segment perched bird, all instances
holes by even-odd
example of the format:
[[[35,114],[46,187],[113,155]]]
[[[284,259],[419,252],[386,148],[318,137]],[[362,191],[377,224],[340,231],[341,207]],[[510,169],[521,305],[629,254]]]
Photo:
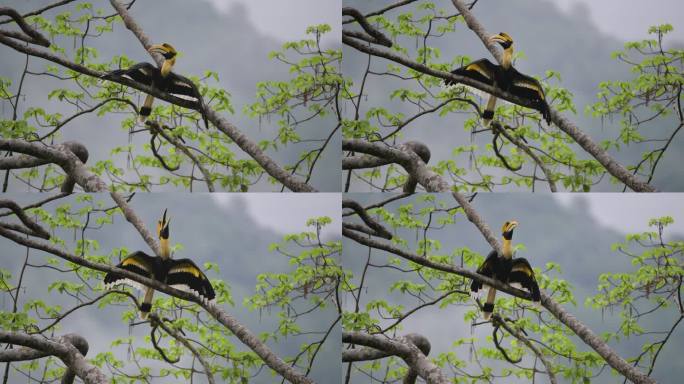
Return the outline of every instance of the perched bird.
[[[208,128],[208,122],[204,108],[202,96],[194,82],[186,77],[173,73],[172,71],[176,61],[177,52],[174,47],[167,43],[150,46],[149,52],[161,54],[165,59],[160,68],[152,64],[144,62],[136,64],[126,69],[116,70],[108,73],[104,78],[126,77],[143,84],[154,87],[160,90],[196,103],[196,109],[201,113],[205,123],[205,127]],[[147,95],[143,104],[140,108],[139,115],[139,121],[143,122],[150,116],[154,97],[151,95]]]
[[[518,221],[506,221],[502,228],[503,246],[501,255],[498,254],[496,250],[492,250],[486,259],[477,270],[479,274],[496,279],[500,281],[530,292],[533,302],[539,303],[540,299],[540,293],[538,285],[536,281],[534,272],[528,261],[523,258],[513,258],[512,242],[513,231],[518,225]],[[487,299],[483,307],[483,316],[485,320],[489,320],[493,311],[496,292],[495,288],[484,285],[476,280],[473,280],[470,288],[472,296],[477,297],[483,290],[488,289]]]
[[[545,99],[544,91],[540,83],[535,79],[519,72],[512,66],[513,48],[513,39],[507,34],[503,32],[491,37],[489,41],[499,43],[503,48],[503,58],[500,66],[495,64],[484,58],[452,71],[451,73],[469,78],[498,88],[511,93],[516,96],[532,101],[532,108],[540,111],[545,120],[550,124],[550,111]],[[484,125],[488,126],[493,117],[497,98],[491,94],[482,116]],[[445,85],[455,85],[452,81],[446,80]]]
[[[116,266],[146,277],[157,280],[173,287],[196,294],[204,301],[212,301],[215,297],[215,292],[210,282],[198,266],[191,259],[181,259],[175,260],[171,258],[169,244],[169,228],[170,218],[167,220],[167,211],[165,210],[162,218],[158,221],[157,228],[160,244],[161,257],[150,256],[141,251],[136,251],[125,258]],[[145,292],[144,299],[140,306],[141,318],[146,319],[151,309],[152,300],[154,293],[154,289],[140,284],[115,273],[108,273],[104,280],[106,290],[120,284],[125,284]]]

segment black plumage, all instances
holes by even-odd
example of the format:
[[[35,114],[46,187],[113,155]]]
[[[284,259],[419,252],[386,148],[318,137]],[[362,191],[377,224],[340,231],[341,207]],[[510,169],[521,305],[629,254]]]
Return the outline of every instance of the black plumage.
[[[173,72],[168,73],[166,76],[162,76],[161,69],[151,63],[143,62],[134,65],[128,68],[111,71],[103,78],[108,79],[120,77],[127,77],[139,83],[150,86],[173,95],[193,102],[196,104],[194,108],[201,113],[206,128],[208,128],[208,122],[202,96],[198,88],[193,81],[188,78]],[[151,110],[143,110],[148,107],[142,106],[140,114],[146,116],[150,114]]]
[[[200,296],[203,300],[208,301],[215,299],[215,292],[211,284],[199,267],[191,259],[165,259],[148,255],[141,251],[137,251],[126,257],[117,267],[127,270],[145,277],[157,280],[178,289],[191,292]],[[109,288],[119,284],[126,284],[141,290],[145,287],[140,284],[115,273],[108,273],[105,277],[104,282],[106,287]]]
[[[542,86],[537,80],[518,71],[512,66],[513,46],[513,39],[507,34],[502,32],[493,36],[489,40],[500,44],[504,51],[501,65],[494,64],[486,59],[481,59],[454,70],[450,73],[469,78],[495,87],[527,100],[531,103],[530,107],[540,112],[549,125],[551,119],[549,107],[545,100],[545,94]],[[493,108],[497,100],[491,95],[482,117],[487,122],[493,118],[494,113]],[[445,85],[455,85],[453,81],[445,79]]]
[[[501,282],[529,292],[533,302],[539,302],[541,298],[539,289],[534,272],[529,262],[523,258],[513,258],[513,252],[511,242],[514,230],[518,225],[518,221],[506,221],[502,228],[502,237],[503,241],[502,254],[499,254],[496,250],[492,250],[484,261],[477,270],[477,273],[497,280]],[[483,291],[487,291],[486,301],[483,305],[483,315],[487,321],[493,312],[496,289],[492,287],[486,286],[478,280],[473,279],[470,288],[472,297],[477,297]]]

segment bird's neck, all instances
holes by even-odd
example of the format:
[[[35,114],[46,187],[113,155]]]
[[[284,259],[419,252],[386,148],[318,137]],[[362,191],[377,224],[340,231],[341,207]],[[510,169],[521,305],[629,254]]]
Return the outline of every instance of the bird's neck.
[[[162,65],[161,72],[162,77],[166,77],[171,71],[172,70],[174,65],[175,65],[175,56],[174,58],[165,60]]]
[[[164,259],[169,259],[170,255],[169,240],[167,239],[162,238],[161,240],[160,238],[160,252],[161,252],[160,256]]]
[[[512,63],[513,50],[513,46],[512,45],[505,49],[504,50],[503,55],[502,66],[504,69],[508,69],[511,67]]]
[[[504,257],[509,259],[512,258],[512,247],[511,240],[509,239],[503,238],[503,246],[502,250],[503,256]]]

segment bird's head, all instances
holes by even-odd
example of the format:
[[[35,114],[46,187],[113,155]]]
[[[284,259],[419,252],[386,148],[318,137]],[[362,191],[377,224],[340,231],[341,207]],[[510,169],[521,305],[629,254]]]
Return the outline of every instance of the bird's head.
[[[496,42],[500,44],[504,49],[507,49],[511,47],[513,43],[513,39],[506,33],[502,32],[498,34],[491,37],[490,37],[489,41],[492,42]]]
[[[514,229],[518,226],[518,222],[514,220],[510,220],[505,222],[502,228],[502,236],[507,240],[511,240],[512,238],[513,233]]]
[[[170,218],[171,217],[167,218],[167,211],[166,208],[162,217],[158,222],[157,225],[157,229],[158,235],[161,240],[168,240],[169,236],[169,228]]]
[[[151,46],[148,50],[148,52],[161,54],[166,60],[169,60],[175,58],[177,54],[177,52],[174,47],[167,43],[158,44]]]

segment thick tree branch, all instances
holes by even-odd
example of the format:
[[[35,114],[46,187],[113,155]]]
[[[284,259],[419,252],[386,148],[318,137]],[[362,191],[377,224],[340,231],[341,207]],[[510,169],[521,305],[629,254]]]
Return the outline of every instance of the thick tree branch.
[[[36,30],[29,25],[20,14],[13,9],[8,7],[0,7],[0,15],[6,15],[13,19],[25,34],[21,34],[13,31],[0,30],[0,34],[4,34],[4,35],[19,39],[26,42],[48,47],[50,46],[49,40]]]
[[[86,192],[97,192],[106,190],[107,186],[100,178],[85,167],[82,159],[87,160],[88,153],[84,146],[76,142],[67,142],[52,146],[47,146],[41,143],[30,143],[22,140],[12,139],[0,139],[0,150],[4,150],[21,153],[29,156],[14,156],[0,160],[0,169],[14,169],[32,167],[49,163],[53,163],[61,167],[68,177],[62,187],[62,192],[71,192],[75,183],[79,184]]]
[[[13,361],[32,360],[47,356],[57,356],[68,368],[63,379],[63,383],[73,382],[74,375],[79,377],[87,384],[105,384],[110,382],[98,368],[88,362],[83,356],[88,350],[88,344],[81,336],[74,334],[68,334],[56,339],[48,339],[42,336],[29,335],[24,333],[0,331],[0,342],[27,347],[8,351],[0,352],[0,361]]]
[[[360,12],[354,8],[350,7],[342,7],[342,16],[350,16],[356,20],[359,24],[368,34],[372,38],[366,41],[378,44],[388,47],[392,47],[392,42],[381,32],[378,29],[374,28]],[[347,34],[351,33],[348,31],[343,31],[343,33]],[[360,36],[353,36],[358,38]]]
[[[20,206],[13,201],[4,199],[0,199],[0,208],[6,208],[12,211],[20,220],[25,226],[28,231],[23,233],[29,234],[33,236],[39,237],[47,240],[50,236],[49,232],[28,216]],[[0,225],[7,226],[7,223],[1,223]]]
[[[415,142],[411,147],[407,146],[391,147],[386,144],[377,142],[372,143],[359,139],[344,139],[342,146],[343,150],[363,153],[380,158],[391,163],[396,163],[403,167],[410,176],[409,181],[405,186],[405,192],[411,192],[411,185],[415,191],[412,178],[429,192],[441,192],[449,190],[449,186],[445,180],[439,175],[428,168],[421,155],[429,160],[429,150],[423,145]],[[366,162],[374,160],[354,160],[343,162],[343,167]],[[417,144],[424,150],[419,150],[420,155],[412,149]]]
[[[631,381],[638,384],[645,383],[650,384],[654,384],[657,382],[645,374],[622,358],[599,336],[594,333],[591,329],[581,322],[573,315],[565,310],[559,303],[556,302],[542,290],[541,295],[541,304],[561,322],[569,328],[576,334],[588,345],[593,349],[614,369]]]
[[[157,256],[161,256],[161,251],[158,243],[150,231],[148,231],[143,221],[129,205],[125,198],[116,192],[110,192],[110,196],[121,210],[126,220],[134,226],[144,240]]]
[[[393,355],[385,351],[369,347],[360,347],[362,348],[348,349],[342,350],[342,362],[357,362],[382,359]],[[396,339],[399,342],[406,344],[414,344],[425,356],[429,355],[431,348],[429,341],[425,336],[415,333],[411,333]],[[409,370],[401,384],[415,384],[419,373],[413,367],[409,366]]]
[[[372,218],[368,214],[364,208],[357,202],[353,200],[344,198],[342,202],[342,208],[346,208],[351,209],[356,212],[366,225],[375,231],[377,237],[378,236],[390,240],[392,239],[392,234],[381,224]]]
[[[414,342],[414,341],[423,346],[423,350],[429,351],[430,348],[428,340],[419,335],[413,335],[394,340],[382,335],[371,335],[360,332],[343,332],[342,337],[342,343],[361,345],[381,351],[387,355],[400,357],[410,368],[416,374],[425,380],[428,384],[446,384],[450,382],[438,366],[433,363],[427,358],[425,354]],[[352,351],[345,351],[343,354],[343,362],[346,357],[350,361],[360,361],[361,356],[367,360],[385,357],[363,348],[357,355]]]

